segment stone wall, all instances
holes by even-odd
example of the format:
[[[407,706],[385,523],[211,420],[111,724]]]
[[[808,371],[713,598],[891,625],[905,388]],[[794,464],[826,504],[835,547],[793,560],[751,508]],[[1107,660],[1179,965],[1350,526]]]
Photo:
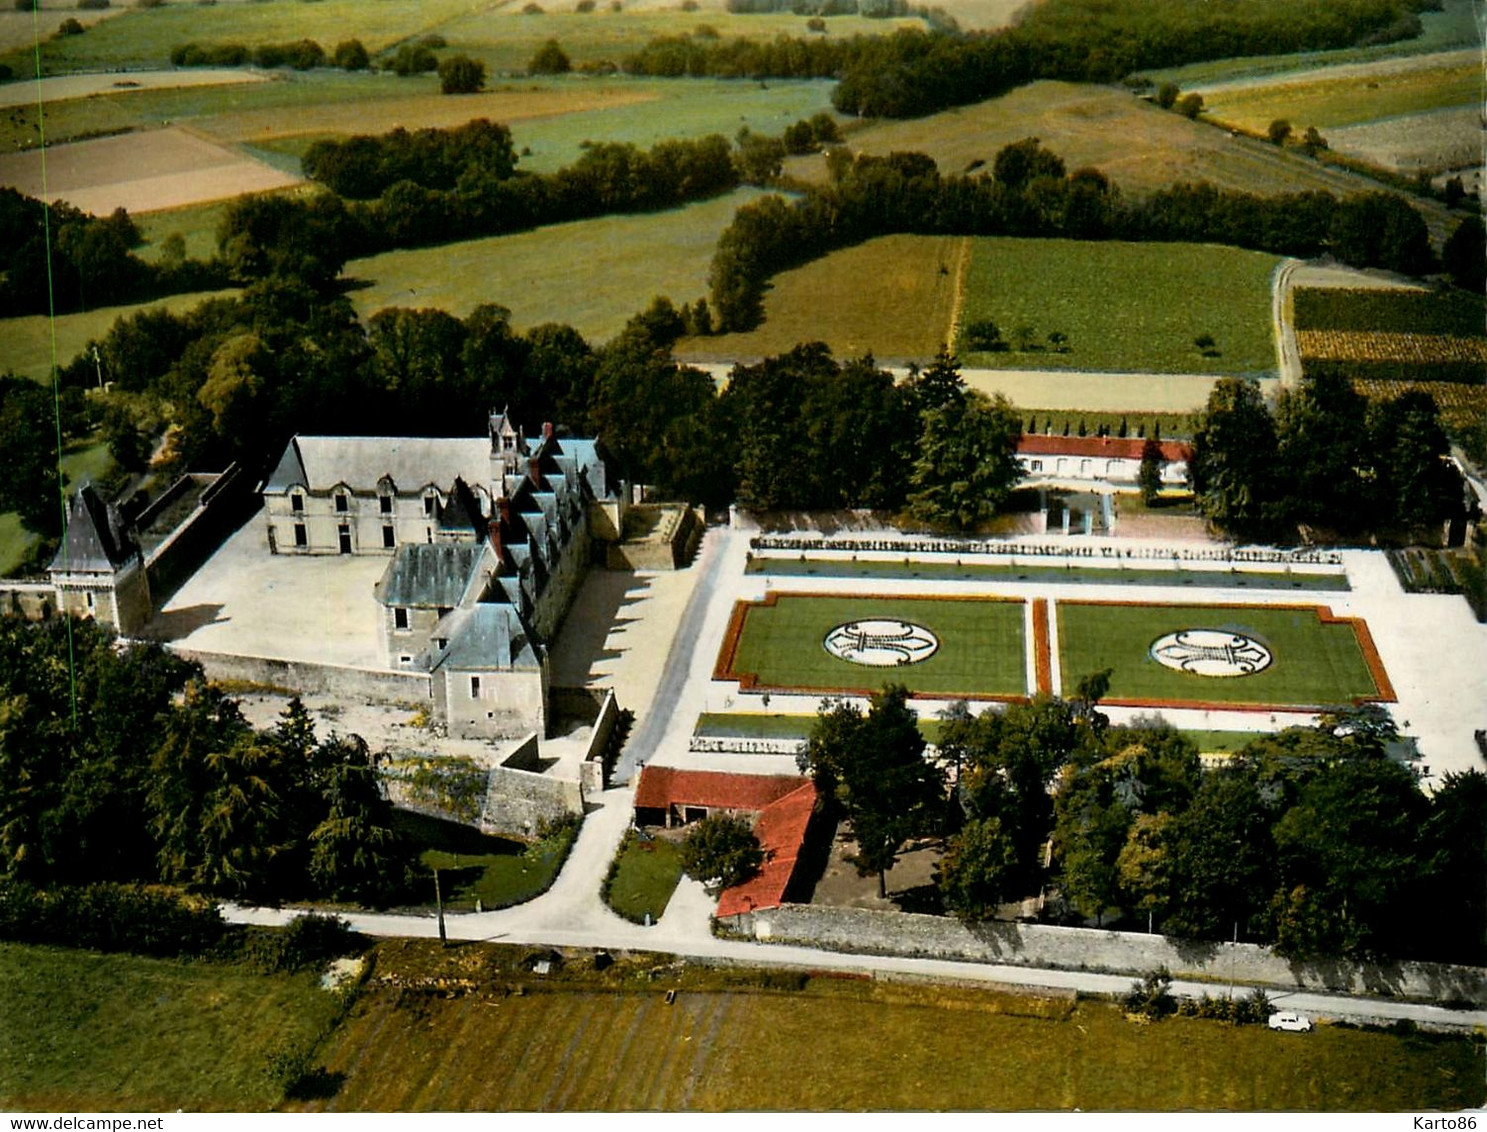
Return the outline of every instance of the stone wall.
[[[507,763],[492,769],[489,776],[487,794],[478,825],[484,832],[536,837],[542,823],[571,815],[581,816],[584,811],[582,786],[577,780],[556,778],[511,766]]]
[[[0,586],[0,613],[18,615],[34,620],[40,620],[57,613],[58,601],[56,588],[49,582],[31,582],[9,581]]]
[[[139,524],[142,528],[179,495],[204,479],[212,481],[200,497],[197,507],[147,556],[146,567],[150,595],[157,610],[188,579],[255,510],[257,502],[253,481],[236,463],[217,476],[192,475],[183,477],[140,515]]]
[[[1253,985],[1408,997],[1443,1002],[1464,1001],[1487,1006],[1487,969],[1431,963],[1358,964],[1349,962],[1304,963],[1286,960],[1262,945],[1195,942],[1160,935],[998,922],[969,926],[951,918],[848,908],[788,904],[722,921],[724,929],[767,942],[813,945],[841,951],[965,960],[1021,966],[1095,970],[1136,975],[1165,965],[1174,977]]]
[[[248,683],[288,689],[305,694],[329,694],[368,700],[375,703],[423,705],[430,697],[430,678],[428,673],[375,670],[288,660],[206,652],[167,646],[183,658],[199,662],[210,680]]]
[[[690,560],[705,531],[704,523],[696,511],[687,506],[674,505],[643,505],[643,509],[656,511],[650,532],[646,536],[610,544],[607,548],[606,567],[615,570],[669,571],[681,568]]]
[[[618,726],[620,713],[613,690],[606,691],[591,733],[588,751],[580,767],[580,783],[586,796],[601,793],[605,786],[604,754]]]

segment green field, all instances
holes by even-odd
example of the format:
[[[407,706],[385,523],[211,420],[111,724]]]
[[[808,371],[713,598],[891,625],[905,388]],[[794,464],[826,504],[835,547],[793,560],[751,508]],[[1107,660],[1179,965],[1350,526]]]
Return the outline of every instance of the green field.
[[[1351,589],[1346,574],[1336,574],[1218,570],[1172,570],[1120,566],[1108,568],[1059,565],[1034,558],[1019,565],[984,563],[826,559],[798,559],[766,556],[750,558],[745,573],[775,576],[874,577],[944,581],[1029,581],[1046,584],[1082,584],[1156,586],[1199,586],[1267,590],[1292,590],[1345,591]]]
[[[1059,600],[1055,606],[1058,650],[1065,688],[1082,675],[1113,668],[1108,701],[1140,700],[1310,707],[1332,705],[1380,695],[1352,624],[1322,624],[1313,608],[1289,609],[1259,606],[1238,607],[1157,605],[1102,605]],[[1250,675],[1235,677],[1206,677],[1169,668],[1149,657],[1148,648],[1163,635],[1189,628],[1232,630],[1253,637],[1269,648],[1274,659],[1268,668]]]
[[[350,291],[352,301],[363,316],[388,306],[440,307],[462,317],[480,302],[494,302],[510,308],[514,325],[527,328],[548,321],[566,322],[594,341],[609,339],[656,296],[667,295],[679,306],[706,295],[708,262],[719,232],[728,224],[737,206],[758,194],[752,190],[739,190],[733,194],[666,212],[604,217],[432,248],[396,251],[348,263],[344,275],[371,285]]]
[[[1191,64],[1183,67],[1144,72],[1154,83],[1170,81],[1185,89],[1200,88],[1209,84],[1281,74],[1302,68],[1367,62],[1480,45],[1482,41],[1476,15],[1477,0],[1442,0],[1442,11],[1421,11],[1422,35],[1414,39],[1370,47],[1285,55],[1244,57]]]
[[[1228,87],[1205,93],[1205,111],[1210,119],[1256,133],[1263,133],[1271,121],[1284,118],[1300,133],[1307,126],[1323,128],[1342,127],[1452,107],[1481,105],[1483,82],[1480,63],[1463,62],[1380,75],[1377,81],[1355,75],[1329,77],[1326,73],[1276,77],[1272,83]]]
[[[960,323],[961,329],[981,319],[992,319],[1012,348],[1000,353],[960,352],[967,366],[1024,369],[1074,369],[1095,372],[1204,373],[1270,376],[1276,361],[1271,322],[1271,275],[1278,262],[1274,256],[1232,248],[1203,245],[980,238],[973,241]],[[1218,357],[1204,357],[1193,341],[1205,333],[1215,339]],[[1057,352],[1048,345],[1049,333],[1067,335],[1066,351]],[[1018,328],[1029,328],[1035,349],[1020,349]]]
[[[964,598],[943,599],[824,595],[784,595],[772,606],[749,604],[733,661],[733,673],[757,675],[759,687],[793,690],[876,689],[889,682],[904,683],[913,693],[1013,697],[1027,694],[1023,602]],[[834,627],[851,621],[877,618],[902,619],[926,627],[939,638],[939,649],[927,659],[911,665],[879,668],[852,663],[827,653],[822,641]]]
[[[1437,335],[1478,338],[1487,337],[1487,298],[1457,289],[1436,292],[1372,289],[1298,288],[1293,294],[1295,323],[1298,330],[1322,329],[1386,333]]]
[[[208,298],[232,295],[234,291],[225,292],[181,294],[152,302],[100,308],[90,311],[56,316],[55,322],[55,357],[59,365],[66,364],[82,350],[88,341],[102,339],[116,319],[147,308],[162,307],[180,314]],[[8,371],[40,381],[49,380],[53,356],[53,325],[45,314],[0,319],[0,372]]]
[[[904,985],[817,977],[799,991],[717,990],[722,973],[670,968],[659,982],[635,977],[596,990],[523,980],[525,993],[419,998],[412,1007],[393,990],[368,992],[325,1052],[326,1068],[346,1075],[337,1096],[304,1107],[332,1111],[836,1111],[1425,1110],[1470,1108],[1483,1099],[1481,1052],[1468,1037],[1434,1040],[1324,1027],[1304,1036],[1180,1017],[1138,1027],[1111,1003],[1016,996],[973,988]],[[672,1005],[663,992],[680,986]]]
[[[840,359],[872,353],[878,361],[931,360],[946,342],[955,299],[955,285],[967,241],[962,238],[897,235],[876,238],[776,275],[769,285],[764,298],[765,319],[757,330],[682,341],[676,350],[678,357],[744,359],[778,355],[803,342],[824,341]]]
[[[627,835],[618,852],[615,871],[607,892],[607,903],[618,914],[633,922],[653,924],[661,918],[682,875],[681,852],[675,843],[660,837],[644,840],[632,832]]]
[[[30,1111],[90,1111],[267,1110],[281,1095],[266,1071],[270,1053],[283,1043],[311,1040],[332,1022],[338,1008],[334,996],[319,989],[317,971],[294,975],[262,975],[226,966],[0,943],[0,1109]]]

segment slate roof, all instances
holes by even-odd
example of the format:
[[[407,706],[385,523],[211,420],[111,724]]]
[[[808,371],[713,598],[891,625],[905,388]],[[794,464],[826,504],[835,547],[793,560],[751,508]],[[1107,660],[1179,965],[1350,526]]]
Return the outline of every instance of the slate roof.
[[[692,805],[710,808],[756,812],[808,783],[807,779],[797,776],[748,775],[709,771],[697,771],[665,767],[645,766],[638,782],[633,806],[638,809],[664,809],[671,805]]]
[[[816,787],[809,782],[764,808],[755,823],[753,831],[765,855],[765,860],[759,872],[747,882],[726,889],[721,893],[716,914],[720,917],[778,907],[783,901],[800,856],[817,799]]]
[[[58,551],[50,566],[52,571],[83,571],[114,572],[140,553],[138,545],[116,508],[106,502],[91,484],[84,484],[74,495],[69,503],[66,532]]]
[[[479,602],[451,611],[435,628],[433,636],[449,640],[447,649],[436,652],[432,668],[436,670],[446,667],[459,670],[488,671],[529,670],[540,668],[541,659],[531,634],[514,608],[503,602]]]
[[[1138,438],[1051,436],[1032,434],[1024,434],[1019,437],[1016,450],[1018,455],[1035,456],[1064,456],[1127,459],[1137,461],[1141,459],[1145,440]],[[1173,441],[1161,441],[1162,460],[1169,462],[1185,461],[1191,458],[1191,449],[1188,445]]]
[[[481,543],[440,543],[430,544],[406,543],[398,547],[374,590],[377,599],[382,605],[417,607],[452,608],[461,603],[480,562],[487,552],[489,544]]]
[[[313,492],[324,492],[343,482],[357,492],[375,493],[378,481],[388,475],[400,492],[410,493],[431,484],[445,490],[459,478],[468,484],[490,482],[490,437],[430,438],[294,436],[264,487],[264,491],[282,493],[298,483]]]

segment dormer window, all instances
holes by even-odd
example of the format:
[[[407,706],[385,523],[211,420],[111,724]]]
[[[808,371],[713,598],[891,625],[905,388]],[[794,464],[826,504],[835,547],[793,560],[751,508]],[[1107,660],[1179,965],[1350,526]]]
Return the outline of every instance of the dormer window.
[[[393,513],[393,499],[391,495],[384,494],[379,497],[379,509],[381,514],[387,515]]]
[[[502,437],[503,449],[507,451],[513,451],[515,448],[515,437],[509,434]]]
[[[296,513],[301,513],[304,509],[304,496],[297,492],[291,495],[291,503],[292,511]]]
[[[345,493],[337,492],[334,498],[335,502],[335,511],[339,513],[344,513],[349,511],[349,499]]]
[[[433,516],[435,509],[436,497],[432,494],[428,494],[423,498],[425,516]]]
[[[408,609],[401,607],[394,607],[394,629],[400,631],[407,631],[409,628],[409,622]]]

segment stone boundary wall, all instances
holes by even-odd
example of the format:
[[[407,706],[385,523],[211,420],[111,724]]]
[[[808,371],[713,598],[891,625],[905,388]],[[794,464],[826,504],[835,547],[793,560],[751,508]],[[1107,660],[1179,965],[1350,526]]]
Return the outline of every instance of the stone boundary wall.
[[[58,597],[56,588],[48,581],[7,581],[0,588],[0,614],[16,614],[31,620],[42,620],[56,613],[58,609]]]
[[[694,734],[689,738],[688,750],[694,753],[735,753],[750,754],[795,755],[806,740],[803,739],[769,738],[722,736],[703,736]]]
[[[588,724],[594,723],[598,718],[608,693],[605,689],[575,686],[554,686],[548,688],[549,715],[555,719],[578,720]]]
[[[253,480],[235,462],[214,479],[202,494],[194,511],[183,520],[150,555],[145,564],[153,603],[157,609],[214,554],[228,536],[254,513],[257,503]],[[203,477],[188,475],[182,477],[140,515],[139,525],[144,526],[150,517],[166,507],[185,490]]]
[[[430,698],[430,678],[427,673],[354,668],[310,662],[199,651],[169,646],[178,656],[200,663],[209,679],[287,688],[302,694],[329,694],[368,699],[375,703],[424,706]]]
[[[705,524],[693,509],[683,506],[659,505],[642,505],[661,509],[663,516],[656,530],[645,538],[607,544],[605,566],[612,570],[672,571],[681,568],[691,557],[705,530]]]
[[[603,757],[619,723],[620,714],[616,698],[612,690],[606,690],[596,719],[593,725],[588,748],[580,765],[580,783],[584,796],[601,793],[605,786],[605,775]]]
[[[525,744],[507,763],[493,768],[489,773],[486,796],[478,822],[481,831],[535,838],[542,823],[573,815],[580,816],[584,813],[582,784],[577,780],[557,778],[508,764],[521,761]]]
[[[1174,977],[1273,988],[1322,990],[1487,1005],[1487,968],[1405,961],[1365,965],[1346,961],[1302,962],[1288,960],[1259,945],[1188,941],[1160,935],[1002,922],[968,925],[952,918],[851,908],[788,904],[718,921],[724,931],[768,942],[816,946],[839,951],[984,962],[1019,966],[1093,970],[1137,975],[1164,965]]]
[[[1074,546],[1058,543],[1005,542],[965,539],[878,538],[874,539],[773,536],[756,536],[749,541],[752,551],[857,553],[938,554],[1098,559],[1164,562],[1203,562],[1342,566],[1341,556],[1332,550],[1305,549],[1292,551],[1218,548],[1203,549],[1108,546]]]

